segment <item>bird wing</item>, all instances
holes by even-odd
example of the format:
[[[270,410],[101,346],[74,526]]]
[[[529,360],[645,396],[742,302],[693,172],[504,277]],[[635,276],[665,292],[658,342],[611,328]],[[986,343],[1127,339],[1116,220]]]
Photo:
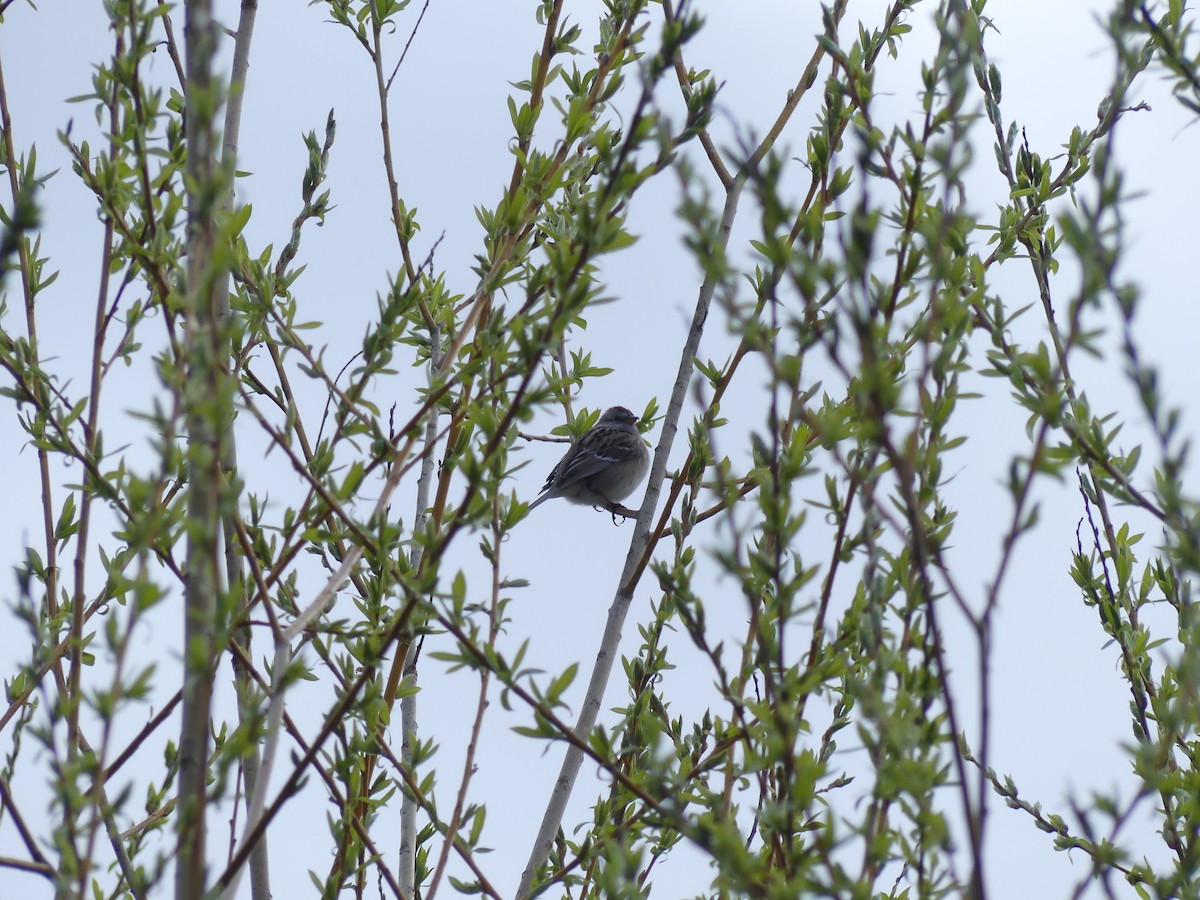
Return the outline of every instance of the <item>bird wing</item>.
[[[573,447],[551,474],[546,485],[561,488],[585,479],[603,470],[617,460],[611,454],[599,453],[595,449],[586,447],[581,443]]]
[[[546,500],[559,495],[562,490],[599,472],[615,461],[612,457],[597,453],[585,447],[582,441],[573,445],[549,474],[539,496],[530,506],[531,510]]]

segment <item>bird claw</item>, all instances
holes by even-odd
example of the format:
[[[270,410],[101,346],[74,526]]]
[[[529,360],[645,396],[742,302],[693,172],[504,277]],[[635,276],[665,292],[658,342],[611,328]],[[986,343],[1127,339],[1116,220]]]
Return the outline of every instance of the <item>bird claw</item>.
[[[602,509],[609,512],[612,517],[614,526],[619,526],[625,519],[636,519],[638,512],[622,505],[616,502],[609,502],[607,505],[594,507],[598,510]],[[618,522],[618,515],[622,519]]]

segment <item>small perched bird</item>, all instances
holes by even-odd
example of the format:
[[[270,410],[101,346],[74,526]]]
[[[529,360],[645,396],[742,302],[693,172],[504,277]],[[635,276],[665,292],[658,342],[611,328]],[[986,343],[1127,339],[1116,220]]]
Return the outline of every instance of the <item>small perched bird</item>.
[[[605,411],[595,426],[574,443],[550,473],[540,495],[530,506],[530,510],[549,499],[562,497],[575,504],[597,506],[610,510],[633,491],[645,476],[649,463],[649,454],[637,428],[637,417],[627,408],[616,406]]]

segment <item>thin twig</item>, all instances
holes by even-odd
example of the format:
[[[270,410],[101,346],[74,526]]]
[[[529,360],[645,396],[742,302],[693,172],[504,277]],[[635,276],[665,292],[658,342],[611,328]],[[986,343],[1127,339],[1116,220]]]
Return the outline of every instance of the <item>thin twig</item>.
[[[421,10],[399,58],[386,84],[385,92],[390,94],[390,89],[400,67],[403,62],[421,24],[430,4],[430,0],[425,0]]]

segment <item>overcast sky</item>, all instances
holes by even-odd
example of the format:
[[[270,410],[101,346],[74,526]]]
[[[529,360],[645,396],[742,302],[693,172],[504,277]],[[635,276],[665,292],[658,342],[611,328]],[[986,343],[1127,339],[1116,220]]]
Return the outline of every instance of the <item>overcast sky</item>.
[[[323,228],[306,231],[300,259],[309,266],[295,290],[305,317],[324,321],[329,361],[353,354],[389,274],[399,268],[381,164],[373,73],[359,45],[318,7],[267,1],[259,14],[244,112],[238,195],[255,208],[246,232],[251,248],[284,243],[296,214],[306,151],[300,138],[335,109],[339,130],[328,173],[334,209]],[[1044,510],[1038,535],[1020,546],[996,622],[994,766],[1013,775],[1025,796],[1059,812],[1094,790],[1135,789],[1120,743],[1128,739],[1128,695],[1117,673],[1117,657],[1067,576],[1080,506],[1075,484],[1039,485]],[[415,254],[422,259],[437,239],[436,268],[445,269],[452,291],[469,293],[481,234],[473,209],[496,202],[511,173],[507,100],[541,38],[532,3],[433,0],[393,89],[391,119],[401,193],[423,223]],[[56,132],[74,119],[74,135],[96,133],[91,103],[65,102],[90,90],[91,66],[110,51],[101,4],[43,0],[38,11],[14,3],[0,28],[0,47],[18,148],[36,142],[41,170],[60,169],[44,191],[43,251],[62,274],[42,300],[42,352],[82,396],[100,251],[94,204],[75,178]],[[1143,285],[1144,309],[1136,330],[1160,367],[1166,400],[1185,409],[1184,429],[1194,434],[1197,420],[1195,335],[1200,327],[1195,217],[1200,205],[1200,133],[1153,74],[1133,94],[1152,109],[1126,118],[1118,135],[1129,184],[1144,195],[1127,209],[1131,249],[1123,273]],[[593,310],[583,343],[614,375],[591,383],[581,403],[596,409],[619,403],[640,412],[652,396],[665,404],[701,275],[680,240],[675,178],[664,176],[645,190],[629,221],[640,242],[605,262],[603,275],[616,302]],[[505,646],[511,651],[527,638],[538,668],[590,667],[632,529],[584,508],[548,502],[520,527],[503,550],[508,571],[533,582],[514,602]],[[1090,127],[1110,79],[1112,53],[1094,15],[1105,3],[994,0],[990,53],[1004,75],[1004,114],[1024,127],[1032,147],[1048,157],[1078,125]],[[702,2],[708,25],[687,53],[692,68],[710,68],[722,86],[715,130],[723,143],[767,129],[821,30],[816,3]],[[490,804],[484,865],[493,883],[514,890],[561,757],[510,731],[527,718],[493,706],[483,740],[475,799]],[[965,586],[977,600],[996,558],[1008,508],[1001,485],[1023,433],[1024,419],[1000,385],[978,378],[963,387],[984,392],[958,427],[973,429],[949,492],[960,513],[951,560],[979,561],[980,579]],[[1050,837],[992,797],[988,880],[994,896],[1064,896],[1088,868],[1087,858],[1053,853]],[[41,533],[35,458],[8,405],[0,408],[0,486],[10,513],[0,523],[0,560],[14,566]],[[422,728],[438,739],[443,792],[454,789],[477,684],[468,673],[438,675],[431,662],[423,677]],[[272,852],[296,853],[295,872],[273,872],[275,897],[310,896],[308,865],[325,874],[325,797],[312,791],[272,836]],[[920,17],[898,60],[881,65],[880,108],[896,122],[918,115],[918,63],[929,56],[930,33]],[[1116,359],[1077,363],[1094,407],[1129,414],[1126,447],[1146,436]],[[711,678],[678,634],[671,650],[678,665],[663,685],[678,715],[699,715],[710,699],[687,686]],[[656,896],[671,898],[706,890],[713,873],[683,846],[656,868]],[[980,129],[968,191],[974,210],[985,221],[1005,198],[988,137]],[[117,447],[126,410],[148,408],[149,366],[133,367],[110,386],[108,447]],[[758,382],[747,378],[725,404],[732,423],[720,451],[745,460],[744,429],[759,418]],[[142,630],[145,652],[158,657],[163,685],[175,684],[178,615],[165,608]],[[532,443],[514,488],[529,500],[563,447]],[[968,696],[975,649],[961,622],[947,625],[961,693]],[[1037,299],[1018,260],[1000,271],[993,286],[1015,307]],[[249,479],[270,480],[277,461],[251,436],[241,448]],[[565,826],[589,819],[597,773],[585,765]],[[820,91],[813,91],[784,137],[793,157],[801,153]],[[652,579],[643,579],[622,650],[633,653],[652,595]],[[711,323],[700,356],[723,359],[733,345],[719,321]],[[27,896],[42,883],[0,868],[0,896]],[[28,653],[22,629],[0,625],[0,660]],[[882,2],[851,2],[847,22],[879,23]],[[713,628],[742,632],[743,608],[709,611]],[[570,17],[592,33],[599,2],[577,2]],[[391,41],[393,61],[422,4],[414,2]],[[18,299],[10,281],[6,329],[23,332]],[[0,825],[0,855],[18,855],[10,822]],[[22,785],[23,810],[44,810],[36,785]],[[153,79],[172,78],[165,52],[149,63]],[[731,246],[742,256],[752,216],[745,214]],[[1147,522],[1133,520],[1147,550],[1160,539]],[[1068,297],[1075,268],[1066,262],[1056,285]],[[605,708],[623,705],[620,675],[606,696]],[[236,24],[236,3],[220,3],[227,24]],[[479,568],[472,547],[455,564]],[[0,600],[12,602],[12,581],[0,583]],[[420,372],[400,373],[398,384],[417,383]]]

